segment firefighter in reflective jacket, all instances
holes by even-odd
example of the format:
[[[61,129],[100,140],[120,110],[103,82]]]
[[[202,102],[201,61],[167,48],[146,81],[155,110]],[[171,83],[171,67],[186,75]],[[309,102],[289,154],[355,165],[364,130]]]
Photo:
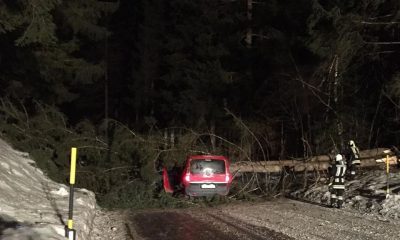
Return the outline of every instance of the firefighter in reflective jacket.
[[[345,157],[346,157],[348,167],[350,171],[350,179],[354,179],[356,172],[357,167],[360,165],[360,153],[358,148],[353,140],[350,140],[348,143],[348,149],[347,149]]]
[[[391,149],[392,153],[393,152],[397,159],[397,168],[400,168],[400,151],[396,146],[392,146]]]
[[[343,204],[344,200],[343,195],[344,195],[345,187],[345,175],[347,167],[345,163],[341,154],[337,154],[335,158],[335,162],[332,166],[330,176],[331,174],[331,181],[333,178],[333,180],[329,185],[331,189],[331,206],[334,207],[341,208]]]

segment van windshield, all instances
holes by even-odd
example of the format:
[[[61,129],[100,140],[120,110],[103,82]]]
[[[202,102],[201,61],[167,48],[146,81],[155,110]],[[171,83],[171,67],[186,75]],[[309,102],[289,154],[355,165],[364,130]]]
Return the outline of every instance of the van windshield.
[[[208,172],[211,174],[224,174],[225,172],[225,162],[224,160],[204,159],[194,159],[196,160],[191,160],[190,165],[190,172],[193,174],[197,174],[201,173],[205,174]]]

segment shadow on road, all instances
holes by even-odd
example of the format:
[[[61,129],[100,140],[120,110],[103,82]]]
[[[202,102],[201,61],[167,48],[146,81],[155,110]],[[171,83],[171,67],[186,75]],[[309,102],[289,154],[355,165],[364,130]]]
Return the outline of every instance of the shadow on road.
[[[19,222],[11,220],[6,219],[2,217],[0,217],[0,240],[2,235],[3,235],[3,231],[6,229],[11,228],[15,229],[21,226],[21,224]]]
[[[301,202],[302,202],[315,205],[327,208],[333,208],[330,204],[326,203],[320,203],[316,202],[301,198],[293,197],[295,196],[286,195],[285,198],[298,201]]]

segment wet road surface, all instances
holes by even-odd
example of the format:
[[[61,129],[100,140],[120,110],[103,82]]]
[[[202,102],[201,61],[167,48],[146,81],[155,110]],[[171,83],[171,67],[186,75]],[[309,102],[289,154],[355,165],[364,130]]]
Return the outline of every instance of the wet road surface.
[[[157,239],[180,240],[204,240],[219,239],[223,240],[244,239],[253,239],[260,240],[265,239],[277,240],[294,239],[285,235],[263,227],[259,227],[247,224],[236,219],[231,219],[225,215],[218,213],[214,213],[198,211],[168,211],[161,210],[152,212],[136,213],[130,217],[130,221],[135,233],[134,239],[144,239],[153,240]]]
[[[180,209],[143,210],[142,212],[132,211],[128,212],[127,219],[128,228],[134,240],[146,239],[151,240],[159,239],[178,240],[212,240],[216,239],[227,240],[235,239],[246,240],[284,240],[288,239],[307,240],[374,240],[378,239],[393,240],[400,240],[400,220],[383,218],[379,215],[363,213],[351,208],[335,209],[308,203],[282,198],[269,201],[254,203],[248,202],[236,203],[215,207],[207,207]]]

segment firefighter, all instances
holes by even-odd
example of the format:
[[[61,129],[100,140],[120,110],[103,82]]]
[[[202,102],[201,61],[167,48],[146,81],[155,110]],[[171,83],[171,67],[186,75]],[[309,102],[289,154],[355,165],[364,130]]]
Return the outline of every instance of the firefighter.
[[[354,179],[356,174],[356,170],[359,166],[361,162],[360,161],[360,153],[358,148],[353,140],[350,140],[348,143],[348,148],[347,148],[345,156],[347,161],[347,165],[350,171],[350,179]]]
[[[392,146],[390,150],[393,152],[397,159],[397,168],[400,168],[400,151],[396,146]]]
[[[344,197],[343,197],[345,189],[345,175],[347,167],[345,163],[341,154],[337,154],[335,158],[335,161],[331,169],[330,176],[331,174],[331,181],[329,185],[330,186],[331,194],[331,206],[334,207],[341,208],[343,204],[344,200]]]

